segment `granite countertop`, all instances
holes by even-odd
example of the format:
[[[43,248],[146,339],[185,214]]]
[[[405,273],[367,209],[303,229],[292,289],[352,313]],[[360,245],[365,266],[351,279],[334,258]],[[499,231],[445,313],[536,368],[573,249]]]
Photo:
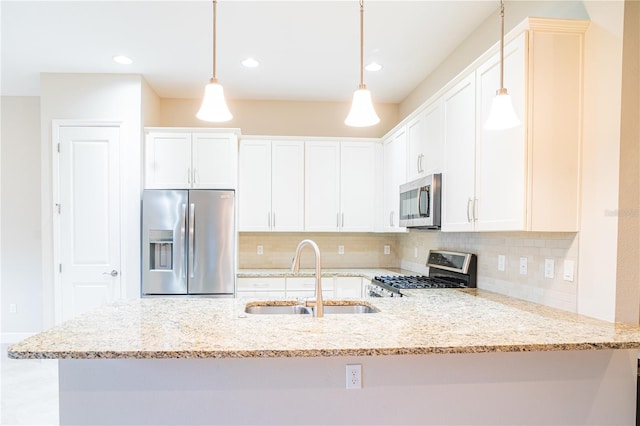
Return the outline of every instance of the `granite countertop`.
[[[326,314],[322,319],[307,315],[260,315],[244,314],[244,305],[236,299],[210,299],[158,298],[120,301],[85,314],[9,347],[10,358],[94,359],[99,358],[219,358],[352,356],[571,350],[606,349],[640,349],[640,328],[601,321],[479,290],[433,289],[416,293],[404,298],[374,298],[365,300],[381,311],[369,314]]]

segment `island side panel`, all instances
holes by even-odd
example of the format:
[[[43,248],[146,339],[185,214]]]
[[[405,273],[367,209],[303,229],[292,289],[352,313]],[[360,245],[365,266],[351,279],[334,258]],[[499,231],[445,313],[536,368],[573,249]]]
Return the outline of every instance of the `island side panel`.
[[[393,424],[448,425],[589,424],[608,425],[635,424],[637,350],[601,350],[597,351],[578,351],[360,357],[304,358],[75,360],[59,360],[60,400],[61,425],[135,424],[140,425],[254,424],[293,425],[309,423],[334,424]],[[363,389],[345,390],[345,365],[354,363],[362,365]]]

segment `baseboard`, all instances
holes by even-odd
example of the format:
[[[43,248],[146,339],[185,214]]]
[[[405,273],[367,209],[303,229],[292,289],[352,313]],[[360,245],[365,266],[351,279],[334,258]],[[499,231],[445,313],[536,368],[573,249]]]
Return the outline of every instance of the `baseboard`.
[[[11,344],[16,343],[27,338],[37,334],[37,332],[2,332],[0,335],[0,343],[5,344]]]

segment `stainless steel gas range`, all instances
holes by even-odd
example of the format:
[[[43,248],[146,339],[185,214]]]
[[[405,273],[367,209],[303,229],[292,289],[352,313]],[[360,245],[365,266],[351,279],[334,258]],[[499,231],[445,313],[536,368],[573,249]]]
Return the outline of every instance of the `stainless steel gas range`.
[[[408,276],[404,275],[392,276],[375,276],[368,288],[369,297],[403,297],[402,290],[449,288],[476,288],[477,260],[476,254],[437,250],[430,250],[426,266],[430,268],[427,276]]]

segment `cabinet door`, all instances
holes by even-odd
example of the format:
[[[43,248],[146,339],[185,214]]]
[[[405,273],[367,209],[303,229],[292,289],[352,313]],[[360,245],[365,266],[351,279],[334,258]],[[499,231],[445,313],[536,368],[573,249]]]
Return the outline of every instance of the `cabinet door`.
[[[425,171],[424,167],[426,136],[426,131],[425,116],[424,112],[422,112],[408,123],[406,128],[408,148],[407,167],[409,181],[416,179],[423,175]]]
[[[235,189],[237,185],[237,139],[234,134],[233,136],[216,134],[194,133],[192,136],[192,160],[193,188],[222,189]]]
[[[445,156],[444,167],[442,179],[442,231],[466,231],[473,230],[474,224],[473,220],[475,164],[475,74],[472,73],[449,90],[443,97]]]
[[[336,277],[335,294],[335,298],[362,298],[362,278],[358,277]]]
[[[407,229],[399,226],[399,186],[406,182],[406,133],[404,129],[393,135],[390,139],[383,144],[383,173],[384,185],[383,229],[386,232],[403,232]]]
[[[422,162],[422,167],[425,175],[442,172],[443,158],[443,144],[444,146],[443,136],[442,98],[438,100],[425,109],[424,118],[424,150]]]
[[[476,143],[476,183],[477,215],[476,230],[526,230],[526,193],[527,183],[525,126],[521,124],[515,128],[497,131],[484,130],[483,125],[489,114],[496,90],[499,86],[499,70],[500,60],[499,55],[495,55],[478,68],[476,74],[478,102],[478,137]],[[504,69],[505,86],[511,96],[516,114],[524,123],[525,101],[525,33],[505,46]]]
[[[150,133],[146,135],[145,152],[145,188],[150,189],[188,189],[191,185],[191,133]]]
[[[239,169],[239,231],[270,231],[271,219],[271,141],[255,140],[242,140],[240,144]]]
[[[273,141],[271,145],[271,211],[272,231],[304,231],[304,141]]]
[[[340,196],[340,146],[338,142],[328,141],[306,141],[305,147],[305,231],[330,231],[335,232],[339,230]]]
[[[341,179],[340,192],[340,223],[341,231],[356,232],[373,232],[375,224],[375,187],[376,169],[375,144],[368,142],[341,142],[341,164],[340,175]]]

